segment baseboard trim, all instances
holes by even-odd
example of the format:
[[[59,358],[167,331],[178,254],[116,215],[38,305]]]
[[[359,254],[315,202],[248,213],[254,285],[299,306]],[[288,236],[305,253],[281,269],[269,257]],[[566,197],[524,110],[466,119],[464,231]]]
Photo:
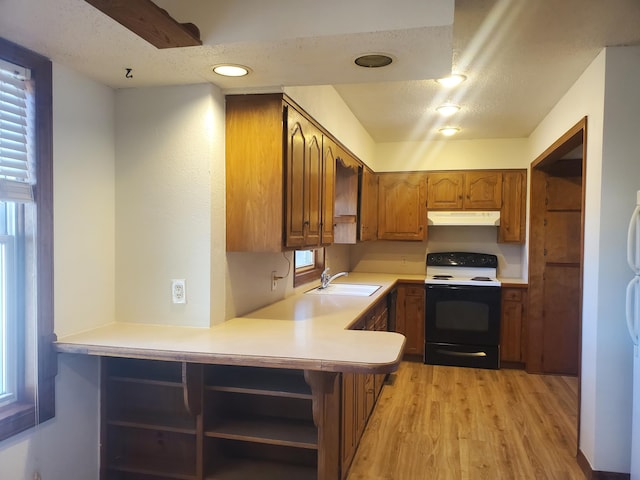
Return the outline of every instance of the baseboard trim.
[[[579,448],[577,456],[577,461],[580,467],[585,475],[587,480],[630,480],[630,474],[622,473],[610,472],[596,471],[592,470],[592,468],[583,452]]]
[[[523,362],[507,361],[501,361],[500,364],[500,368],[525,370],[526,366],[527,365]]]

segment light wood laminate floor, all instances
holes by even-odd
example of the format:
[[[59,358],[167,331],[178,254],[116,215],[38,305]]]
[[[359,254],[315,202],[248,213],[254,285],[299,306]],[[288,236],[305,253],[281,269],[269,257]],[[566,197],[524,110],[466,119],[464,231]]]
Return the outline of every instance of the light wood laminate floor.
[[[519,370],[488,370],[425,365],[417,362],[403,362],[389,385],[385,385],[362,439],[347,480],[477,480],[481,479],[530,480],[546,479],[569,480],[585,478],[576,460],[577,379],[557,376],[531,375]]]

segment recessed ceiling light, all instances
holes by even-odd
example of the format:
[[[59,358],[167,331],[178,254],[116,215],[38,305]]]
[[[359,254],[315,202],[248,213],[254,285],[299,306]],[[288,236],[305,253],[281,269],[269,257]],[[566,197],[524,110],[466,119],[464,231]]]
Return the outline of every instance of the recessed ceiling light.
[[[221,64],[213,67],[213,71],[217,74],[224,76],[231,77],[239,77],[247,75],[249,72],[249,68],[241,65],[229,64]]]
[[[393,59],[389,56],[385,54],[368,54],[357,57],[354,62],[359,66],[367,68],[377,68],[386,66],[392,63]]]
[[[443,116],[448,117],[456,113],[462,108],[458,105],[453,104],[449,103],[446,103],[436,108],[437,111]]]
[[[447,88],[455,87],[466,80],[466,76],[459,74],[453,74],[436,80],[439,84]]]
[[[460,131],[460,128],[456,127],[446,127],[439,129],[439,131],[442,135],[446,136],[450,136],[454,135]]]

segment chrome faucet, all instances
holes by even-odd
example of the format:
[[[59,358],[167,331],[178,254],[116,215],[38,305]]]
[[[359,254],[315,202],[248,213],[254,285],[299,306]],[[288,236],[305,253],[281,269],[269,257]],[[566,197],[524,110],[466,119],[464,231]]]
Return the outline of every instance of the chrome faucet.
[[[322,289],[327,288],[333,280],[339,277],[344,276],[348,276],[348,272],[340,272],[332,276],[330,276],[329,272],[330,268],[327,267],[322,273],[321,276],[321,286],[318,288]]]

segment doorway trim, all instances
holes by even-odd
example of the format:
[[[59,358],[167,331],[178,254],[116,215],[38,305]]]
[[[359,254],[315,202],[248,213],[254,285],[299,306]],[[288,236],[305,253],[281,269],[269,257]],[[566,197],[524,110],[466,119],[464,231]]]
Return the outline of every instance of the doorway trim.
[[[577,443],[576,448],[578,449],[580,433],[582,350],[582,313],[584,254],[584,233],[586,194],[587,140],[587,117],[585,116],[534,160],[531,164],[529,253],[529,277],[526,370],[530,373],[542,373],[543,317],[542,313],[543,299],[544,249],[544,235],[540,233],[544,226],[544,218],[546,191],[546,172],[550,170],[559,173],[575,167],[562,161],[566,155],[582,145],[581,179],[582,196],[581,201],[579,272],[580,284],[578,346],[578,387]]]

